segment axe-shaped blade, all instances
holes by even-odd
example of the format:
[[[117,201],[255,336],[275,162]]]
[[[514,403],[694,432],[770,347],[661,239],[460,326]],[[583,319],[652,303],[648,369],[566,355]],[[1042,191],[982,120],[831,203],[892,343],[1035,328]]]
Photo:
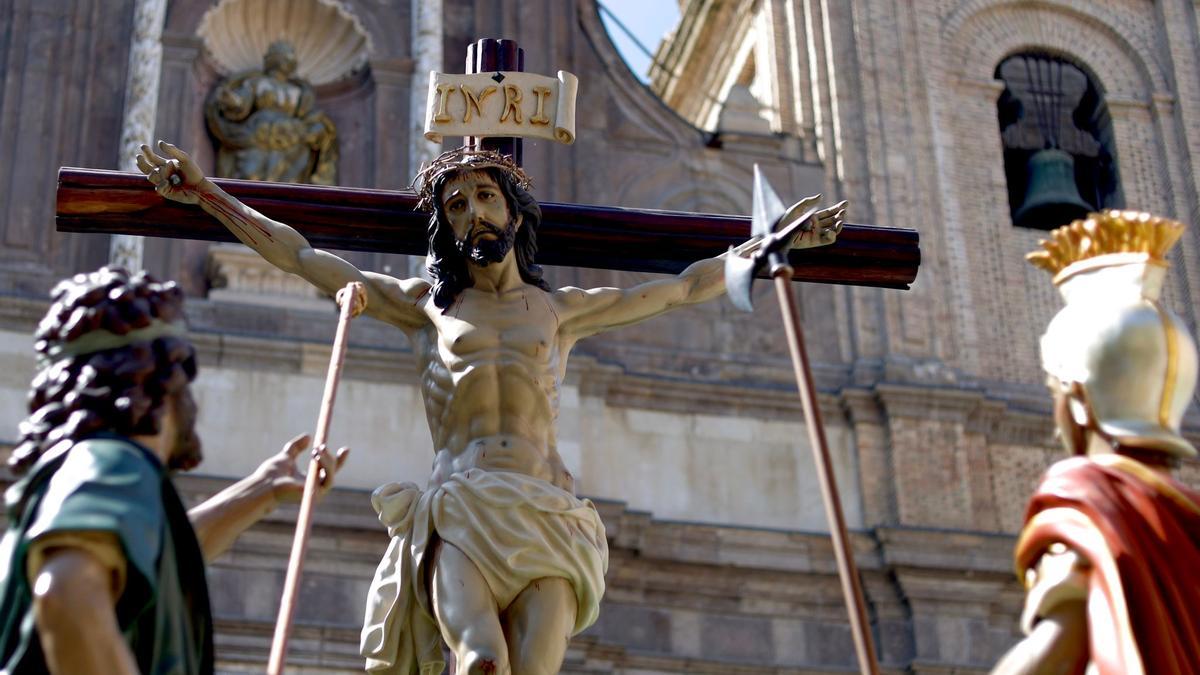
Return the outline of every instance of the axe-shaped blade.
[[[725,281],[727,294],[734,306],[746,312],[753,312],[753,304],[751,292],[754,279],[759,265],[762,259],[756,255],[748,258],[737,255],[731,247],[725,261]]]
[[[744,257],[730,251],[725,261],[725,278],[727,294],[734,305],[747,312],[754,311],[751,292],[754,279],[772,251],[777,250],[782,242],[773,239],[774,232],[786,214],[792,217],[794,223],[799,224],[811,215],[811,210],[801,218],[797,219],[798,214],[792,213],[797,208],[785,209],[783,202],[768,182],[759,165],[755,163],[754,172],[753,209],[751,235],[760,238],[763,246],[750,257]]]

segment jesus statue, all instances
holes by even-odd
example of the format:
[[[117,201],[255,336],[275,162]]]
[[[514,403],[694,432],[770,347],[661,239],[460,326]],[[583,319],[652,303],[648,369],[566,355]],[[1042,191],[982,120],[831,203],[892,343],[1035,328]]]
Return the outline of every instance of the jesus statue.
[[[403,279],[361,270],[333,254],[312,248],[298,232],[247,207],[208,180],[185,152],[160,140],[156,151],[144,145],[137,164],[164,198],[199,205],[275,267],[299,275],[330,295],[354,280],[365,284],[368,296],[366,313],[403,331],[414,348],[434,451],[431,475],[425,487],[399,482],[376,489],[371,501],[392,538],[368,597],[361,647],[370,672],[428,675],[443,670],[442,639],[454,654],[457,674],[551,674],[559,672],[569,639],[596,621],[608,558],[604,527],[592,503],[575,497],[573,478],[556,449],[556,419],[568,354],[579,339],[649,319],[673,309],[714,299],[725,291],[723,255],[750,255],[760,244],[755,238],[719,257],[696,262],[676,276],[622,288],[550,288],[534,259],[541,212],[524,171],[504,154],[465,148],[443,154],[416,177],[421,209],[430,211],[427,269],[432,279]],[[841,229],[845,202],[817,212],[791,245],[801,249],[831,243]],[[820,200],[814,195],[797,206],[802,212]]]

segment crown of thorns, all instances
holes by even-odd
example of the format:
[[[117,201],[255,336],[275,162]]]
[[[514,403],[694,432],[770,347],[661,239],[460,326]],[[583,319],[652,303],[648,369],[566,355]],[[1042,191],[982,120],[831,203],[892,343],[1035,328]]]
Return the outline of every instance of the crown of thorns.
[[[436,201],[434,186],[442,176],[450,173],[467,172],[491,168],[500,170],[516,185],[527,191],[532,187],[532,180],[511,158],[496,151],[462,147],[441,154],[417,173],[410,187],[417,193],[418,199],[416,209],[420,211],[432,211]]]

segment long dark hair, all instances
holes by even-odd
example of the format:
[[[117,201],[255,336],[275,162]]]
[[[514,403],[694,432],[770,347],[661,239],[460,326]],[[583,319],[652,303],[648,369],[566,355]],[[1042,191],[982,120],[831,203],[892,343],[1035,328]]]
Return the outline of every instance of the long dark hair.
[[[106,267],[90,274],[80,274],[59,283],[50,294],[54,302],[35,332],[35,350],[46,363],[34,377],[28,397],[29,416],[18,425],[21,439],[7,463],[15,475],[25,474],[46,450],[63,440],[80,440],[103,430],[125,436],[159,433],[165,398],[183,390],[197,373],[193,346],[184,339],[167,335],[121,347],[51,361],[51,349],[99,329],[121,336],[151,325],[155,320],[170,322],[183,319],[183,295],[174,282],[160,283],[145,273],[131,275],[121,267]]]
[[[457,249],[454,233],[445,216],[441,200],[442,191],[451,178],[460,177],[459,173],[450,172],[439,175],[432,187],[434,201],[428,226],[429,256],[427,268],[434,280],[433,299],[435,306],[445,311],[451,306],[462,291],[473,283],[466,259]],[[523,281],[546,291],[551,289],[542,277],[543,269],[533,262],[537,251],[536,231],[541,219],[540,207],[530,193],[519,186],[502,170],[489,167],[473,170],[485,172],[497,183],[506,200],[510,217],[522,215],[522,225],[518,230],[514,244],[514,252],[520,276]]]

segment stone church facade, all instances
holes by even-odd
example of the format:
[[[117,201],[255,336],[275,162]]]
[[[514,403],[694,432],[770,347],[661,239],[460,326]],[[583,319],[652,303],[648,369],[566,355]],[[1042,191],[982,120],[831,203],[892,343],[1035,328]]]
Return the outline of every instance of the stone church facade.
[[[294,1],[293,6],[337,9],[329,40],[350,40],[361,53],[342,75],[315,87],[319,104],[338,126],[340,185],[401,190],[432,149],[414,133],[430,68],[460,73],[467,43],[478,37],[512,37],[524,47],[529,72],[571,71],[581,78],[576,144],[569,147],[527,142],[524,160],[542,200],[721,213],[748,213],[753,164],[761,163],[782,195],[851,199],[849,221],[915,228],[921,233],[922,269],[911,291],[804,285],[799,294],[837,471],[885,670],[923,673],[984,672],[1014,640],[1022,596],[1009,562],[1024,503],[1040,472],[1057,457],[1035,340],[1058,304],[1048,280],[1021,259],[1044,233],[1012,226],[997,102],[1005,91],[996,69],[1012,54],[1037,50],[1070,59],[1097,81],[1107,107],[1124,204],[1192,222],[1200,213],[1200,184],[1192,159],[1200,150],[1200,23],[1192,0],[925,0],[908,4],[876,0],[681,0],[681,26],[660,46],[650,88],[634,78],[610,43],[593,0]],[[752,324],[723,299],[579,344],[572,357],[561,402],[559,450],[606,522],[612,555],[601,620],[572,643],[564,673],[824,673],[854,668],[852,645],[779,320],[764,301]],[[157,0],[13,0],[0,6],[0,442],[12,447],[32,366],[30,336],[53,279],[106,262],[110,238],[53,231],[55,170],[62,165],[128,169],[122,133],[172,140],[212,169],[215,153],[202,107],[241,31],[272,29],[255,0],[167,2],[159,25],[143,18]],[[217,491],[295,434],[312,427],[335,321],[331,302],[232,245],[149,239],[143,243],[146,269],[184,284],[202,371],[196,385],[208,460],[180,483],[191,498]],[[338,486],[318,511],[290,661],[300,673],[354,672],[363,597],[386,538],[367,502],[370,489],[387,480],[424,480],[432,453],[410,347],[394,329],[366,320],[356,323],[332,440],[355,448]],[[260,672],[266,656],[295,515],[285,509],[247,535],[211,571],[221,672]],[[1180,246],[1167,296],[1184,320],[1195,327],[1200,279],[1200,233],[1192,231]],[[652,275],[552,267],[546,275],[556,285],[629,285]],[[422,262],[401,255],[347,254],[358,266],[406,277]],[[153,88],[130,75],[146,42],[162,47]],[[1183,476],[1195,484],[1200,468],[1188,463]]]

